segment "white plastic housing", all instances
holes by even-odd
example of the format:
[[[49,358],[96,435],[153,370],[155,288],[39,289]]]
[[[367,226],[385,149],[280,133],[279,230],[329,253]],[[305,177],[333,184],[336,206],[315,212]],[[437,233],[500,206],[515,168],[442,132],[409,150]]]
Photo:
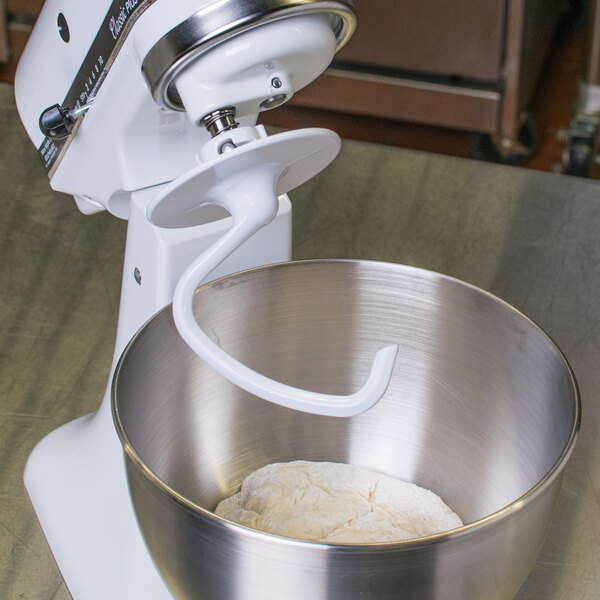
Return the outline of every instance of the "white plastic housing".
[[[183,113],[160,108],[152,97],[141,70],[142,63],[147,53],[160,38],[214,0],[157,0],[140,14],[111,66],[108,56],[98,57],[97,64],[110,68],[91,106],[70,138],[66,152],[51,175],[51,185],[55,190],[74,195],[82,212],[88,213],[106,209],[118,217],[128,218],[131,192],[172,181],[201,162],[200,149],[211,138],[205,130],[194,125],[204,114],[216,108],[233,105],[238,106],[241,126],[254,125],[262,101],[278,93],[289,96],[318,76],[328,65],[335,52],[335,39],[328,17],[315,14],[291,17],[241,34],[213,49],[180,76],[177,85],[190,112],[190,119]],[[109,10],[117,5],[109,0],[82,2],[75,0],[47,0],[18,68],[15,84],[18,111],[32,141],[38,148],[45,139],[38,126],[40,114],[47,108],[63,102]],[[56,22],[60,11],[66,16],[71,38],[67,44],[61,39]],[[277,76],[282,86],[275,89],[271,83]]]
[[[244,33],[224,42],[200,57],[177,78],[176,86],[190,120],[195,123],[214,110],[227,106],[235,106],[238,117],[255,115],[264,109],[260,104],[275,96],[284,96],[286,101],[296,92],[317,78],[329,65],[335,53],[336,41],[328,14],[311,14],[283,19]]]

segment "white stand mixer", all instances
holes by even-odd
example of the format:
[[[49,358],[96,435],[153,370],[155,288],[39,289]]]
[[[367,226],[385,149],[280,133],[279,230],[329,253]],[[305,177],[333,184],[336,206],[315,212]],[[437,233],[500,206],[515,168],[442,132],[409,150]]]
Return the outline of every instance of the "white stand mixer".
[[[355,23],[352,1],[284,0],[140,0],[83,2],[47,0],[20,63],[15,84],[17,103],[21,118],[48,171],[52,188],[73,195],[82,213],[106,210],[129,221],[114,365],[132,336],[154,314],[174,299],[174,314],[183,337],[204,359],[242,387],[266,399],[303,410],[346,417],[366,409],[384,394],[395,355],[393,346],[378,352],[371,376],[362,390],[349,397],[328,396],[285,387],[245,368],[222,352],[196,325],[189,310],[193,292],[200,281],[256,266],[290,259],[291,206],[285,193],[317,173],[337,155],[340,138],[324,129],[289,132],[268,138],[263,128],[255,125],[258,112],[279,106],[320,74],[354,31]],[[139,532],[129,498],[121,450],[110,414],[110,384],[98,412],[67,424],[47,436],[32,452],[25,474],[26,487],[67,586],[75,600],[117,598],[172,599],[154,567]]]

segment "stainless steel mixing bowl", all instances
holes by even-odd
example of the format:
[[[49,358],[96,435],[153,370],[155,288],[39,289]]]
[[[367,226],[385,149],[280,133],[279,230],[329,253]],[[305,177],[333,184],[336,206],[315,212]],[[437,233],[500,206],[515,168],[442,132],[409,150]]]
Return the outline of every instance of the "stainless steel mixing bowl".
[[[168,306],[143,327],[126,350],[114,375],[113,412],[125,455],[132,500],[148,548],[163,577],[177,598],[216,600],[382,600],[386,599],[501,600],[513,598],[536,559],[557,499],[562,473],[576,439],[581,408],[573,373],[557,347],[534,323],[500,300],[469,285],[435,273],[398,265],[360,261],[310,261],[281,264],[240,273],[201,287],[196,296],[196,316],[206,331],[235,357],[260,372],[292,385],[329,393],[349,394],[365,382],[374,353],[385,344],[400,345],[392,382],[380,403],[363,415],[347,419],[314,416],[282,408],[248,395],[222,378],[193,354],[178,335]],[[338,461],[370,467],[436,491],[468,524],[451,532],[408,542],[346,546],[304,542],[256,532],[217,517],[211,512],[220,500],[237,491],[245,475],[269,462],[297,460]]]

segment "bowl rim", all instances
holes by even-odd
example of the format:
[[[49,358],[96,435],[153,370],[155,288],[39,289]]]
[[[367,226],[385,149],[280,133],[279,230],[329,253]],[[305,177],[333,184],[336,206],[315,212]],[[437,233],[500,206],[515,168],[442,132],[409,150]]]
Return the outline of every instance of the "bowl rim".
[[[477,532],[493,524],[501,522],[524,509],[547,490],[562,473],[573,451],[581,427],[581,400],[579,387],[574,372],[565,355],[547,332],[531,318],[494,294],[457,278],[419,267],[383,261],[360,259],[319,258],[273,263],[239,271],[200,285],[194,294],[199,294],[204,289],[220,285],[227,280],[259,271],[327,263],[343,263],[362,264],[425,273],[466,287],[500,304],[524,320],[545,337],[562,362],[573,393],[574,415],[569,436],[561,453],[547,473],[529,490],[505,506],[481,518],[457,528],[431,535],[398,541],[351,544],[303,540],[260,531],[231,521],[191,501],[168,485],[149,468],[135,449],[126,432],[120,416],[117,398],[118,380],[129,352],[146,327],[162,313],[171,309],[171,303],[159,310],[139,329],[126,346],[118,360],[111,382],[111,409],[114,425],[127,460],[162,493],[185,509],[234,531],[264,540],[271,539],[275,541],[305,547],[326,549],[331,548],[377,551],[404,550],[450,541]]]

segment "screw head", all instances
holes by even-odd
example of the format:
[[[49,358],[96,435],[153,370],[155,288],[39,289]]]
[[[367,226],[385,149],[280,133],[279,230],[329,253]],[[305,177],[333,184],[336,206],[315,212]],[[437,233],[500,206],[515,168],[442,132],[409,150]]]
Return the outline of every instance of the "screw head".
[[[64,42],[67,43],[70,41],[70,33],[67,21],[63,13],[59,13],[57,19],[58,30],[61,37]]]
[[[140,285],[141,285],[142,280],[141,273],[137,267],[134,270],[134,278],[137,284]]]
[[[283,85],[282,81],[277,77],[273,77],[271,81],[271,85],[273,88],[278,89],[282,87]]]

